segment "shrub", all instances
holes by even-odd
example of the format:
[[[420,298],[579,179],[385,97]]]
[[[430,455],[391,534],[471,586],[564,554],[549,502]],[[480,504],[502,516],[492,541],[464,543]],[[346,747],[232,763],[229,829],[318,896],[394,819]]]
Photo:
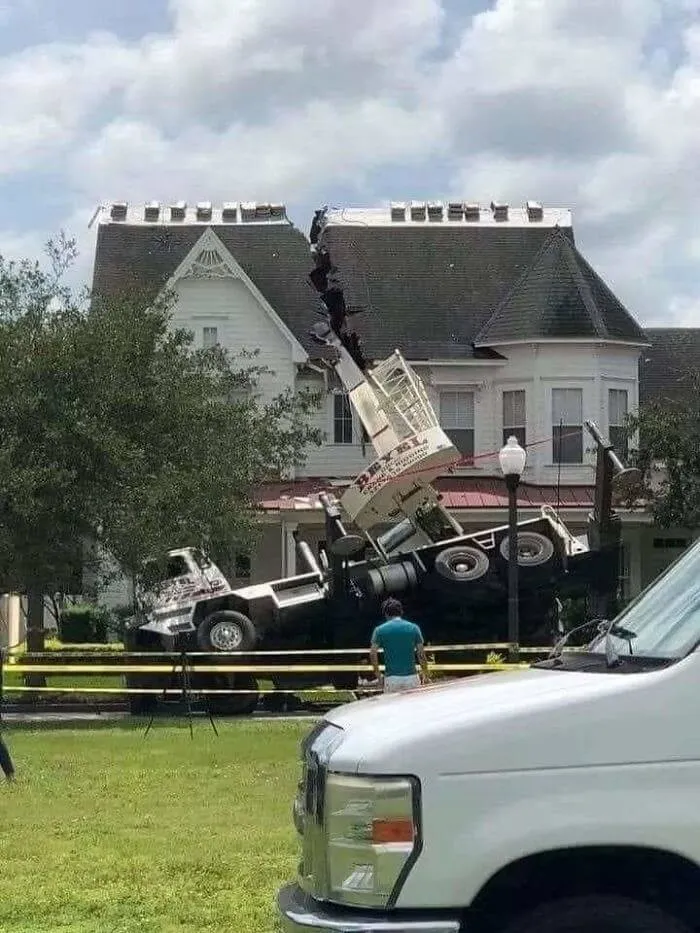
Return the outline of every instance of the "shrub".
[[[109,625],[109,612],[103,608],[89,603],[81,603],[64,608],[60,615],[58,628],[60,641],[65,644],[101,644],[106,642]]]

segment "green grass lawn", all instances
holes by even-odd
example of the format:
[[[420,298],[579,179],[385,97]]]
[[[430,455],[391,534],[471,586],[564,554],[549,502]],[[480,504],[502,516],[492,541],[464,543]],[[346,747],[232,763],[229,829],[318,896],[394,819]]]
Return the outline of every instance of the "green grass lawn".
[[[8,725],[4,731],[19,773],[16,785],[0,785],[0,929],[6,933],[218,933],[274,933],[274,894],[279,885],[294,877],[297,855],[295,835],[291,820],[291,804],[298,777],[298,742],[312,722],[217,721],[218,738],[206,719],[196,721],[193,742],[186,721],[157,721],[144,739],[144,723],[137,721],[72,728]]]

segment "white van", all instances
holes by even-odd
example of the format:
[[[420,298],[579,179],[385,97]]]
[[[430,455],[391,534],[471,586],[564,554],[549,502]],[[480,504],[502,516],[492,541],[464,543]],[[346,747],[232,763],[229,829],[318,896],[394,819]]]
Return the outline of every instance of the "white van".
[[[278,893],[278,913],[284,933],[468,933],[484,931],[515,933],[658,933],[682,933],[700,925],[700,541],[635,600],[581,652],[569,652],[524,671],[489,674],[350,704],[330,712],[302,744],[303,774],[293,813],[302,846],[298,880]]]

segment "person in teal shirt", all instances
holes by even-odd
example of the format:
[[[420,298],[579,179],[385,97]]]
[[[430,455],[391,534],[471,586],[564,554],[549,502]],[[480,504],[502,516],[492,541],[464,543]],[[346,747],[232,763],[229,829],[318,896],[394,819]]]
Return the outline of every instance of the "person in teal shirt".
[[[371,640],[370,653],[376,680],[380,680],[379,649],[383,651],[385,668],[383,686],[386,693],[415,688],[428,680],[427,661],[422,632],[419,626],[403,618],[403,606],[396,598],[389,598],[381,606],[385,621],[374,629]],[[416,673],[416,656],[420,662],[421,676]]]

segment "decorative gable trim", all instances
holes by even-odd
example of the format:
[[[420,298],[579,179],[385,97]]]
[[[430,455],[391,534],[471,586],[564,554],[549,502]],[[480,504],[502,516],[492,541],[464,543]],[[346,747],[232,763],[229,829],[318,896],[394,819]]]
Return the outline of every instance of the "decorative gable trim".
[[[200,280],[215,279],[227,279],[240,280],[253,296],[260,307],[280,331],[291,346],[293,363],[303,364],[308,362],[309,356],[300,343],[257,287],[216,234],[212,228],[208,227],[166,283],[165,289],[171,289],[179,280],[192,279]]]

